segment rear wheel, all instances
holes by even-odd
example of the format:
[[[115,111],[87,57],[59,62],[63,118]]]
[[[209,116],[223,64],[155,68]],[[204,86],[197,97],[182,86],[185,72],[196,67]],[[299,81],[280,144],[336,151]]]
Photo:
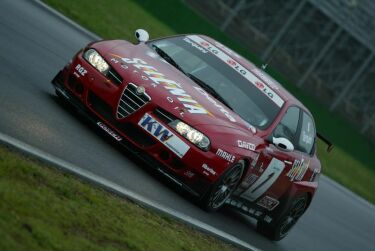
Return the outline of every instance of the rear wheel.
[[[257,231],[264,235],[270,239],[276,241],[283,239],[288,233],[305,211],[308,205],[308,197],[305,193],[304,195],[294,198],[288,209],[279,217],[274,222],[268,223],[264,221],[258,221],[257,226]]]
[[[210,211],[215,211],[222,207],[226,201],[234,191],[237,187],[241,179],[244,169],[244,161],[241,160],[225,172],[216,182],[202,199],[201,201],[201,205],[205,210]]]

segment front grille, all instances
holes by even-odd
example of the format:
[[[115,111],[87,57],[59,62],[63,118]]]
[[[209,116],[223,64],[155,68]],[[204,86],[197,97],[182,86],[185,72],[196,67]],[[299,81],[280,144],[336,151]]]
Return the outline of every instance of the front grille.
[[[73,91],[75,94],[82,95],[84,91],[84,87],[83,86],[80,82],[74,75],[70,74],[68,80],[68,85],[71,91]]]
[[[124,123],[117,121],[116,125],[123,133],[138,145],[142,147],[148,147],[153,145],[157,142],[150,135],[140,128],[139,127],[129,123]]]
[[[93,92],[89,91],[88,96],[88,101],[91,107],[106,120],[112,123],[116,121],[114,118],[111,106],[108,104],[103,100],[94,94]]]
[[[117,129],[121,131],[128,137],[138,145],[142,147],[148,147],[153,145],[156,143],[154,139],[142,129],[129,123],[124,123],[117,120],[114,118],[110,105],[90,91],[88,97],[89,105],[108,122]]]
[[[144,92],[137,92],[137,88],[139,87],[132,83],[129,83],[127,87],[124,90],[119,101],[119,102],[116,114],[117,118],[120,119],[124,118],[128,116],[138,110],[146,104],[151,100],[150,96],[148,95]]]

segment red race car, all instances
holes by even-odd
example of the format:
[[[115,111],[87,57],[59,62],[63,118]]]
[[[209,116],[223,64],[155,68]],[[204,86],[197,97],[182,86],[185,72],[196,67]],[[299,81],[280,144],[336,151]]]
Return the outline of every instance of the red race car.
[[[275,241],[282,239],[308,207],[317,188],[321,166],[316,154],[316,131],[311,112],[277,82],[256,66],[225,46],[209,37],[201,35],[182,35],[147,41],[150,35],[145,31],[140,29],[135,32],[138,41],[137,45],[123,40],[102,41],[91,43],[76,54],[69,64],[64,67],[52,81],[57,95],[68,101],[112,138],[144,160],[161,173],[196,197],[203,208],[211,212],[227,205],[258,219],[257,230]]]

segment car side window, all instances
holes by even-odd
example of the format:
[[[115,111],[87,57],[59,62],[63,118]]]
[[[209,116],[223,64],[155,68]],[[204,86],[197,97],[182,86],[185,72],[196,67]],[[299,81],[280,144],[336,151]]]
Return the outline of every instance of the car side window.
[[[297,149],[308,154],[310,154],[314,145],[316,132],[315,129],[314,123],[312,119],[307,113],[303,112],[302,119],[302,123],[300,135],[299,135],[297,143]]]
[[[297,131],[300,112],[300,108],[293,106],[291,108],[290,106],[284,116],[280,122],[276,127],[273,133],[274,138],[275,137],[282,137],[286,138],[292,142],[294,142],[295,136]]]

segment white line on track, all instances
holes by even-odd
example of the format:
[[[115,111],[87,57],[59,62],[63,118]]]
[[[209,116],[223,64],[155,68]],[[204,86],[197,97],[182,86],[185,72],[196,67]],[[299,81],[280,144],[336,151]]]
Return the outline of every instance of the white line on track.
[[[0,133],[0,143],[15,149],[23,153],[39,160],[45,163],[56,167],[66,172],[73,174],[105,189],[127,198],[135,202],[153,210],[166,214],[167,214],[180,221],[188,224],[203,232],[210,234],[218,238],[231,243],[240,248],[257,251],[259,249],[233,236],[196,219],[167,207],[160,204],[125,188],[117,184],[72,164],[34,147],[7,135]]]

